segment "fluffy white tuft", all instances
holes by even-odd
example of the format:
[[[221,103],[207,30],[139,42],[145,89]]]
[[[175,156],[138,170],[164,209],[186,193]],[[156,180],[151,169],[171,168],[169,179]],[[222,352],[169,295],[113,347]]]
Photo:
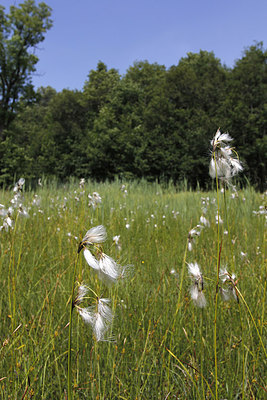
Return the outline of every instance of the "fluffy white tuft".
[[[100,269],[99,262],[97,260],[87,248],[85,248],[84,251],[84,255],[85,259],[89,266],[95,270],[99,270]]]

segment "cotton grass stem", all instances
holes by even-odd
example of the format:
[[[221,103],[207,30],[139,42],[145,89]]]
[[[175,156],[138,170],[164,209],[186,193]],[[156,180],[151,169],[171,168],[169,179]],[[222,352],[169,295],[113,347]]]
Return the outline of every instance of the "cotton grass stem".
[[[187,240],[185,248],[183,260],[181,272],[181,278],[179,287],[179,291],[177,304],[174,321],[173,325],[174,325],[176,317],[177,314],[180,307],[181,296],[183,283],[184,279],[184,275],[186,262],[188,246],[188,242],[189,240],[187,237]]]
[[[217,354],[217,320],[218,298],[219,291],[218,290],[219,280],[220,258],[221,251],[220,240],[220,231],[219,214],[220,210],[219,193],[219,187],[218,176],[217,165],[216,161],[215,152],[213,153],[215,165],[216,179],[217,202],[217,274],[216,278],[215,299],[214,324],[214,353],[215,375],[215,396],[216,400],[218,399],[218,380],[217,382],[218,377]]]
[[[79,254],[77,254],[77,255],[74,267],[72,280],[70,303],[69,308],[70,306],[69,321],[68,344],[68,375],[67,379],[68,391],[68,400],[72,400],[72,379],[71,366],[72,368],[71,355],[72,335],[72,326],[73,306],[74,291],[76,278],[76,273],[78,258]]]

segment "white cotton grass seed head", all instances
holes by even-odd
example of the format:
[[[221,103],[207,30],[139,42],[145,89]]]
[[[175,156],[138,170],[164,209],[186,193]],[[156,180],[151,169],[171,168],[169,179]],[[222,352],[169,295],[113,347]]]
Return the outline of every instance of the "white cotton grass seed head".
[[[109,329],[112,322],[113,317],[113,313],[111,309],[107,304],[109,301],[109,299],[99,299],[97,310],[95,314],[95,319],[93,327],[94,334],[97,341],[102,341],[106,340],[106,333]]]
[[[209,169],[209,173],[212,179],[216,178],[223,180],[227,183],[229,183],[231,178],[233,177],[243,170],[243,167],[240,161],[236,152],[227,143],[233,140],[228,133],[221,134],[219,128],[211,142],[212,148],[212,156],[210,162]]]
[[[191,297],[195,304],[200,308],[204,308],[206,305],[207,304],[205,296],[202,290],[199,290],[197,285],[195,283],[195,285],[191,287],[190,291]]]
[[[23,217],[25,218],[29,218],[29,215],[27,210],[21,203],[18,208],[18,214]]]
[[[113,240],[116,245],[118,245],[118,244],[120,240],[120,235],[115,235],[114,237],[113,235]]]
[[[217,215],[216,213],[215,218],[216,223],[217,225],[219,220],[219,224],[223,224],[223,221],[220,215],[219,216],[218,218],[218,213]]]
[[[119,264],[112,258],[104,253],[100,253],[99,266],[99,275],[100,279],[104,280],[107,284],[112,283],[114,283],[121,279],[124,279],[130,277],[133,267],[132,265],[127,265],[123,266]]]
[[[121,246],[120,239],[120,235],[116,235],[113,237],[113,241],[117,249],[117,250],[121,251],[122,247]]]
[[[88,286],[82,284],[78,286],[77,293],[73,303],[73,306],[76,306],[81,304],[84,300],[89,290]]]
[[[200,269],[197,263],[196,262],[194,263],[190,263],[188,264],[188,268],[189,274],[193,277],[197,279],[201,277],[201,274]]]
[[[189,263],[188,266],[188,271],[191,276],[193,280],[193,284],[190,289],[190,293],[191,297],[194,302],[198,307],[202,308],[206,306],[206,299],[203,291],[204,287],[204,282],[200,269],[199,265],[195,262],[196,263]]]
[[[104,253],[101,253],[99,261],[99,266],[101,273],[104,274],[104,278],[105,277],[112,282],[115,282],[120,276],[121,271],[120,270],[120,265],[116,263],[116,261],[112,258]]]
[[[16,193],[20,191],[22,191],[23,185],[25,184],[25,180],[24,178],[20,178],[18,182],[16,183],[14,189],[12,190]]]
[[[193,249],[193,245],[191,240],[189,240],[188,243],[188,251],[190,251],[190,253]]]
[[[219,272],[219,276],[223,283],[227,280],[229,279],[229,274],[226,268],[221,268]]]
[[[84,247],[87,245],[98,244],[102,243],[106,240],[107,236],[106,229],[103,225],[99,225],[99,226],[94,227],[89,230],[88,230],[86,234],[82,240],[79,245],[78,252],[79,253],[83,247]]]
[[[101,341],[106,340],[106,334],[110,327],[112,323],[113,317],[114,316],[112,311],[108,304],[109,304],[110,300],[105,298],[98,298],[97,301],[96,306],[92,306],[87,308],[82,308],[78,307],[77,309],[84,322],[91,325],[93,330],[94,335],[97,341]]]
[[[204,225],[206,227],[210,227],[210,224],[208,220],[202,215],[200,218],[200,223]]]
[[[217,147],[220,147],[226,143],[227,143],[233,140],[229,134],[227,133],[221,133],[220,129],[218,129],[214,137],[211,141],[211,145],[213,148],[213,150],[214,152]]]
[[[90,308],[77,308],[78,312],[84,321],[84,322],[88,324],[93,325],[94,321],[94,315],[91,311]]]
[[[243,166],[241,164],[240,160],[236,158],[230,158],[230,162],[232,169],[232,176],[235,176],[236,175],[243,170]]]
[[[86,248],[84,248],[84,251],[83,251],[85,259],[89,266],[95,270],[98,271],[100,270],[99,262],[90,251]]]
[[[232,298],[239,303],[239,299],[237,294],[236,287],[237,281],[235,281],[236,277],[234,273],[230,274],[227,270],[226,268],[221,268],[219,272],[219,276],[222,282],[223,286],[224,287],[220,287],[220,291],[222,298],[224,301],[228,301]]]

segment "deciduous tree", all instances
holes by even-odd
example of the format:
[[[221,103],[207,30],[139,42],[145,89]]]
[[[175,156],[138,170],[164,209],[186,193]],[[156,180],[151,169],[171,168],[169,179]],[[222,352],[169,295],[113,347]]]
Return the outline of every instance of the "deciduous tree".
[[[8,14],[5,14],[5,8],[0,5],[0,107],[0,135],[4,140],[6,135],[4,131],[9,125],[13,118],[20,97],[32,95],[33,89],[31,82],[32,73],[36,70],[35,66],[38,61],[38,58],[35,53],[38,44],[44,40],[46,31],[52,26],[52,22],[50,18],[51,12],[51,8],[43,2],[36,5],[34,0],[27,0],[18,6],[11,6]]]

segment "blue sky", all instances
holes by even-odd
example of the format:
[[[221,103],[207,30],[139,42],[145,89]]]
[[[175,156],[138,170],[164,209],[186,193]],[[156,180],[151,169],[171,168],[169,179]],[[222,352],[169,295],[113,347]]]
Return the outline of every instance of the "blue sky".
[[[45,41],[41,43],[37,53],[39,60],[37,67],[38,74],[33,77],[33,82],[36,87],[49,85],[59,91],[65,88],[81,90],[90,70],[95,69],[99,60],[103,61],[109,68],[117,68],[122,76],[136,60],[147,60],[151,63],[156,62],[164,65],[168,68],[172,65],[177,65],[180,59],[190,52],[198,52],[202,50],[213,51],[216,57],[231,68],[237,59],[241,58],[243,50],[257,41],[263,41],[265,48],[267,40],[267,0],[108,0],[44,0],[52,9],[53,26],[46,35]],[[17,5],[23,1],[7,0],[0,0],[0,4],[8,11],[10,5]]]

